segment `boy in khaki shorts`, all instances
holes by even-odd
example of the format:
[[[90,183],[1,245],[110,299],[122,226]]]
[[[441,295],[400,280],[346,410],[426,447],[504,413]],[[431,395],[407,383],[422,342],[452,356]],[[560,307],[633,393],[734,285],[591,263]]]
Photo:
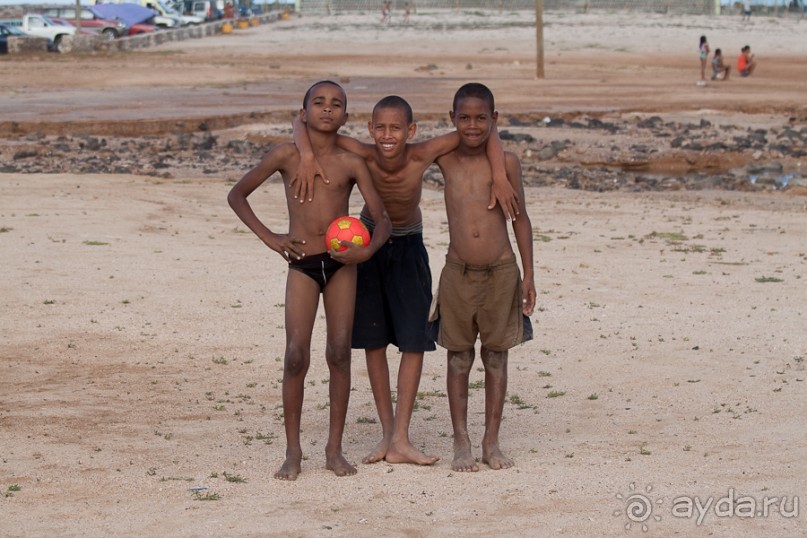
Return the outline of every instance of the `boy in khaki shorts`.
[[[485,369],[485,431],[482,443],[482,461],[494,469],[511,468],[515,462],[501,452],[498,439],[507,387],[507,367],[508,349],[532,338],[529,316],[534,310],[536,295],[534,282],[532,228],[526,208],[519,160],[513,153],[505,153],[505,164],[508,180],[517,194],[519,210],[512,224],[524,273],[522,281],[508,234],[507,221],[500,212],[487,210],[492,180],[490,163],[486,154],[486,142],[497,120],[492,92],[482,84],[468,83],[455,93],[451,118],[460,136],[458,148],[436,159],[445,179],[445,199],[449,228],[449,246],[430,318],[437,330],[436,343],[447,349],[447,389],[454,436],[454,457],[451,469],[462,472],[480,470],[472,454],[467,425],[468,384],[477,336],[481,339],[481,356]]]

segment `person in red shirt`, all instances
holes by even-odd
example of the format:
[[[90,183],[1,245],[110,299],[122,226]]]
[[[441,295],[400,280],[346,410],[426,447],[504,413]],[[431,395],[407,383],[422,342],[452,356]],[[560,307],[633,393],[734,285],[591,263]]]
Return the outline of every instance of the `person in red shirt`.
[[[741,53],[738,58],[737,65],[737,70],[741,77],[747,77],[754,73],[756,65],[755,57],[751,52],[751,47],[747,45],[741,48]]]

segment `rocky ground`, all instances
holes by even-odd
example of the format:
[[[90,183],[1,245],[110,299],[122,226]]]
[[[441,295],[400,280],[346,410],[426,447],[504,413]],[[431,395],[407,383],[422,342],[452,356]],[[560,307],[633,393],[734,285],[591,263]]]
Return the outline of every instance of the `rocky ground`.
[[[612,118],[576,115],[569,117],[551,117],[505,116],[500,121],[500,134],[508,150],[516,152],[522,160],[525,184],[535,186],[560,186],[591,191],[627,191],[721,189],[745,191],[779,190],[807,194],[807,170],[802,170],[800,160],[807,156],[807,127],[795,117],[781,124],[723,124],[718,120],[665,117],[658,115],[636,115]],[[86,133],[53,136],[39,131],[0,142],[0,173],[141,174],[165,178],[210,177],[238,178],[276,143],[290,139],[290,126],[253,124],[222,130],[208,130],[202,125],[200,131],[136,137],[97,136]],[[445,120],[419,123],[421,137],[447,132],[452,126]],[[426,176],[427,183],[438,188],[442,182],[439,170],[434,166]],[[355,124],[345,128],[344,133],[367,138],[363,127]]]

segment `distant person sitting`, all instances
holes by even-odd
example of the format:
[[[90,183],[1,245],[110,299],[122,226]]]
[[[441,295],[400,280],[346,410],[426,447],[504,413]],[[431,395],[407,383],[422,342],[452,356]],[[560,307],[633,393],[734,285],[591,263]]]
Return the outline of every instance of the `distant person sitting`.
[[[738,72],[741,77],[747,77],[753,74],[754,71],[757,64],[754,56],[751,52],[751,46],[747,45],[742,48],[737,61],[737,68]]]
[[[711,61],[712,63],[712,80],[729,80],[730,66],[725,65],[721,49],[717,48]]]

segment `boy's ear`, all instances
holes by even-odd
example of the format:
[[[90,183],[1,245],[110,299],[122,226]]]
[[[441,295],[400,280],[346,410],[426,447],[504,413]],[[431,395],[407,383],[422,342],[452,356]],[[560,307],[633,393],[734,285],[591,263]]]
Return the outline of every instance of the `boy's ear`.
[[[414,136],[417,130],[417,124],[413,123],[409,125],[408,130],[407,137],[407,141],[412,139]]]
[[[344,126],[347,122],[350,114],[346,113],[345,112],[344,117],[340,125],[340,126]]]
[[[492,119],[494,123],[496,123],[498,119],[498,111],[494,111],[492,115]]]
[[[301,108],[299,112],[299,116],[302,122],[305,123],[306,123],[306,110],[303,108]]]
[[[373,127],[373,120],[371,119],[370,121],[369,119],[367,125],[369,134],[373,137],[374,130]]]
[[[451,110],[450,112],[449,110],[449,115],[450,119],[452,122],[453,123],[455,119],[455,115],[453,110]]]

